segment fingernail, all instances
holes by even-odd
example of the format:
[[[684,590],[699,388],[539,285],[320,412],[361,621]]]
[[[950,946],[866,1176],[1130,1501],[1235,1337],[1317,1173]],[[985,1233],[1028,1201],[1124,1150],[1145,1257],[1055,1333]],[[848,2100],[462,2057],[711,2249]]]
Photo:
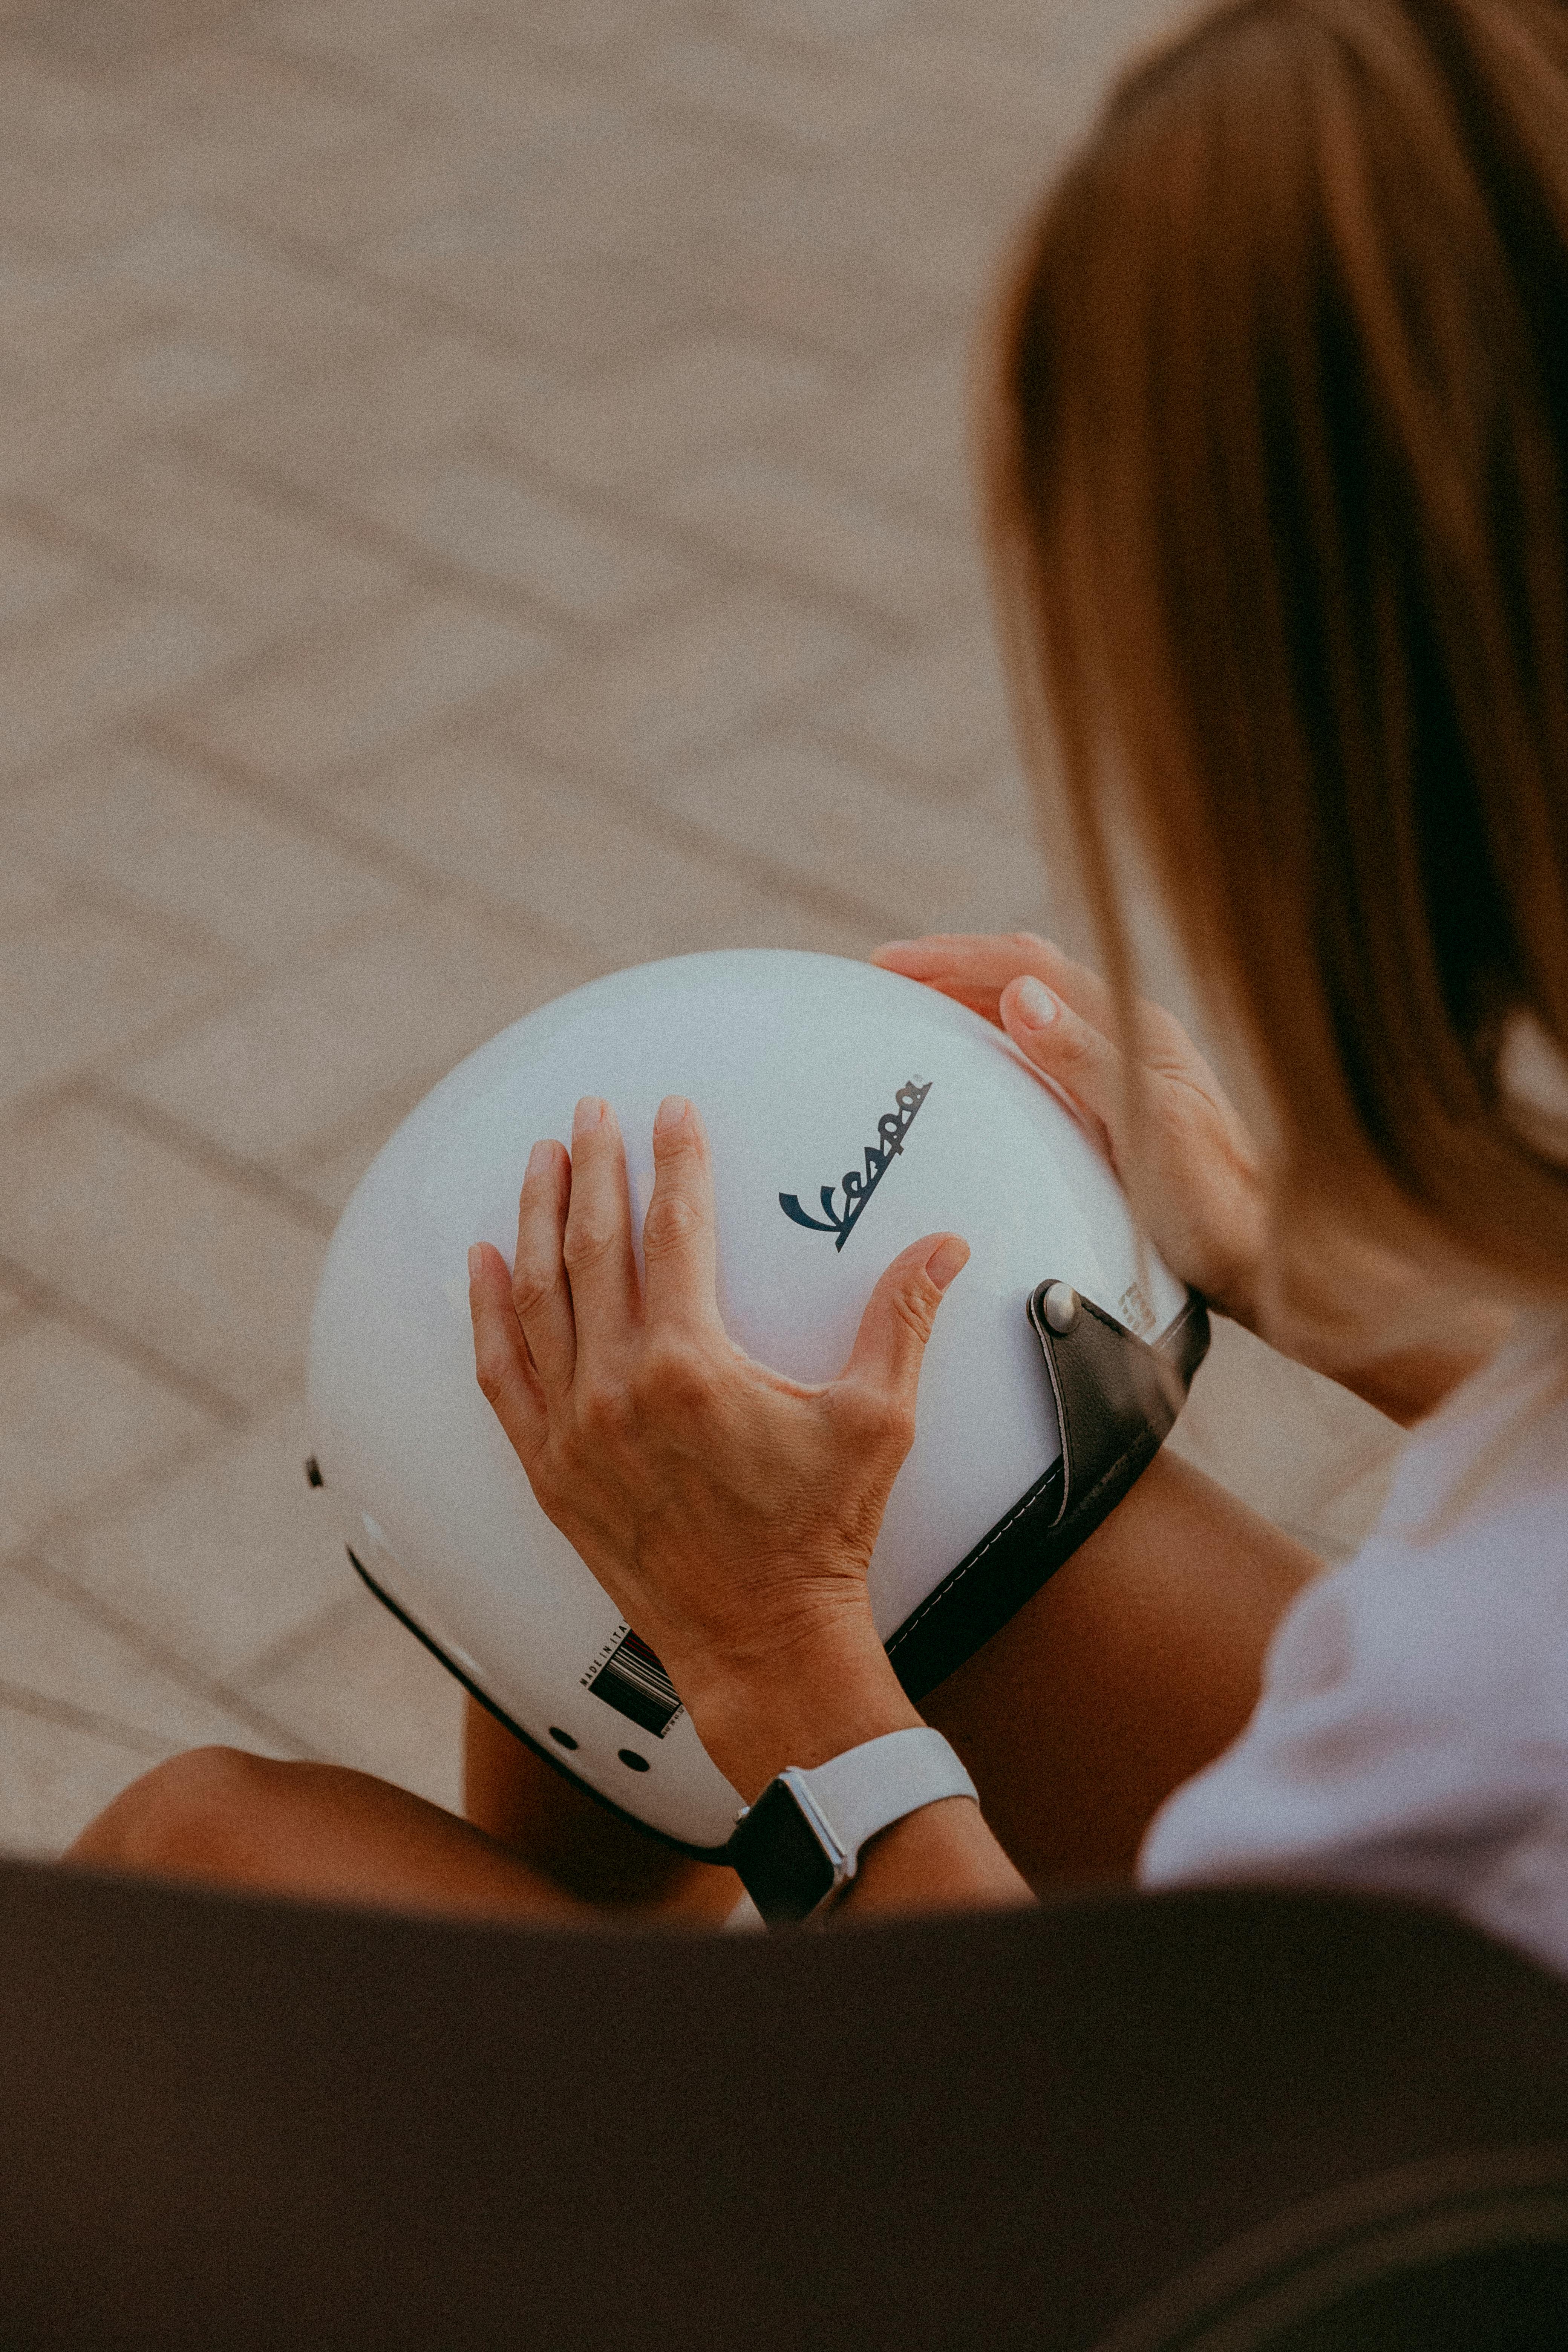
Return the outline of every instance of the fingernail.
[[[603,1121],[606,1106],[601,1097],[583,1097],[576,1105],[574,1120],[574,1138],[587,1135],[596,1129]]]
[[[968,1261],[971,1253],[968,1244],[955,1236],[949,1236],[940,1243],[927,1262],[925,1270],[929,1278],[940,1291],[945,1291]]]
[[[908,952],[914,945],[913,940],[897,940],[884,942],[874,951],[873,960],[899,955]]]
[[[476,1244],[469,1246],[468,1253],[468,1269],[470,1285],[478,1280],[481,1258],[481,1246]]]
[[[1055,1019],[1059,1009],[1058,1001],[1039,980],[1031,976],[1021,980],[1014,999],[1015,1006],[1024,1025],[1035,1029],[1043,1028]]]
[[[551,1146],[548,1140],[542,1139],[534,1144],[531,1151],[525,1171],[525,1181],[543,1173],[551,1155]]]
[[[666,1096],[659,1105],[655,1122],[656,1131],[668,1133],[681,1125],[689,1116],[691,1107],[688,1097],[677,1095]]]

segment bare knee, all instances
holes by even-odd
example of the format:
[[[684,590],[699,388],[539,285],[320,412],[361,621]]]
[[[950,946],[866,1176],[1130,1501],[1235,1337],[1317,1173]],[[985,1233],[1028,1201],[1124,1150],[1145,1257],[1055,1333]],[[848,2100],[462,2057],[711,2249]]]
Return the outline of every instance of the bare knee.
[[[257,1822],[291,1768],[237,1749],[216,1746],[184,1752],[158,1765],[128,1786],[80,1835],[69,1850],[68,1859],[150,1873],[198,1877],[230,1876],[243,1859]]]

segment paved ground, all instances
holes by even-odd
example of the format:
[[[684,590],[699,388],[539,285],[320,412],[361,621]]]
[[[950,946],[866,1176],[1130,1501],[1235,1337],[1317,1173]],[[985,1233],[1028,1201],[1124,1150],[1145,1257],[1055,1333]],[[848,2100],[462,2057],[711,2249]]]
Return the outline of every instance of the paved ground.
[[[356,1590],[314,1518],[302,1476],[302,1339],[321,1250],[355,1177],[407,1106],[463,1052],[528,1007],[614,964],[711,943],[796,943],[858,954],[889,933],[1047,919],[1047,887],[994,680],[966,484],[963,390],[975,319],[1005,234],[1126,47],[1161,18],[1152,0],[0,0],[0,1844],[52,1850],[151,1759],[200,1740],[360,1761],[446,1799],[456,1793],[456,1690]],[[1342,1549],[1366,1516],[1389,1445],[1383,1425],[1233,1335],[1199,1386],[1185,1442],[1281,1518]]]

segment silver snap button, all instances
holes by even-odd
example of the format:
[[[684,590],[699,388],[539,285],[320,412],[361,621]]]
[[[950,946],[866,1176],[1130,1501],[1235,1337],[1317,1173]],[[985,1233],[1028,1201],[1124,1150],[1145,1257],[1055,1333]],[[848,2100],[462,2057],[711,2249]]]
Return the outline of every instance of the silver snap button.
[[[1076,1324],[1080,1311],[1080,1301],[1075,1290],[1064,1283],[1055,1283],[1047,1289],[1044,1301],[1045,1319],[1051,1329],[1059,1335],[1069,1333]]]

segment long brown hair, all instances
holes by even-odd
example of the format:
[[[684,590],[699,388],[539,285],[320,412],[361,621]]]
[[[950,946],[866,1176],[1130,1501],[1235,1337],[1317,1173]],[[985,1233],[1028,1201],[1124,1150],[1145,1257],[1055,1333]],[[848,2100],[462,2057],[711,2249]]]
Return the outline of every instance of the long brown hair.
[[[1389,1231],[1411,1215],[1478,1262],[1532,1285],[1568,1289],[1568,1173],[1527,1143],[1500,1085],[1499,1053],[1510,1019],[1523,1012],[1568,1050],[1568,12],[1558,0],[1228,0],[1129,74],[1031,229],[1005,320],[987,436],[993,544],[1016,675],[1032,727],[1051,721],[1113,978],[1131,1003],[1130,958],[1116,914],[1105,777],[1114,766],[1198,974],[1241,1021],[1280,1116],[1288,1183]]]

